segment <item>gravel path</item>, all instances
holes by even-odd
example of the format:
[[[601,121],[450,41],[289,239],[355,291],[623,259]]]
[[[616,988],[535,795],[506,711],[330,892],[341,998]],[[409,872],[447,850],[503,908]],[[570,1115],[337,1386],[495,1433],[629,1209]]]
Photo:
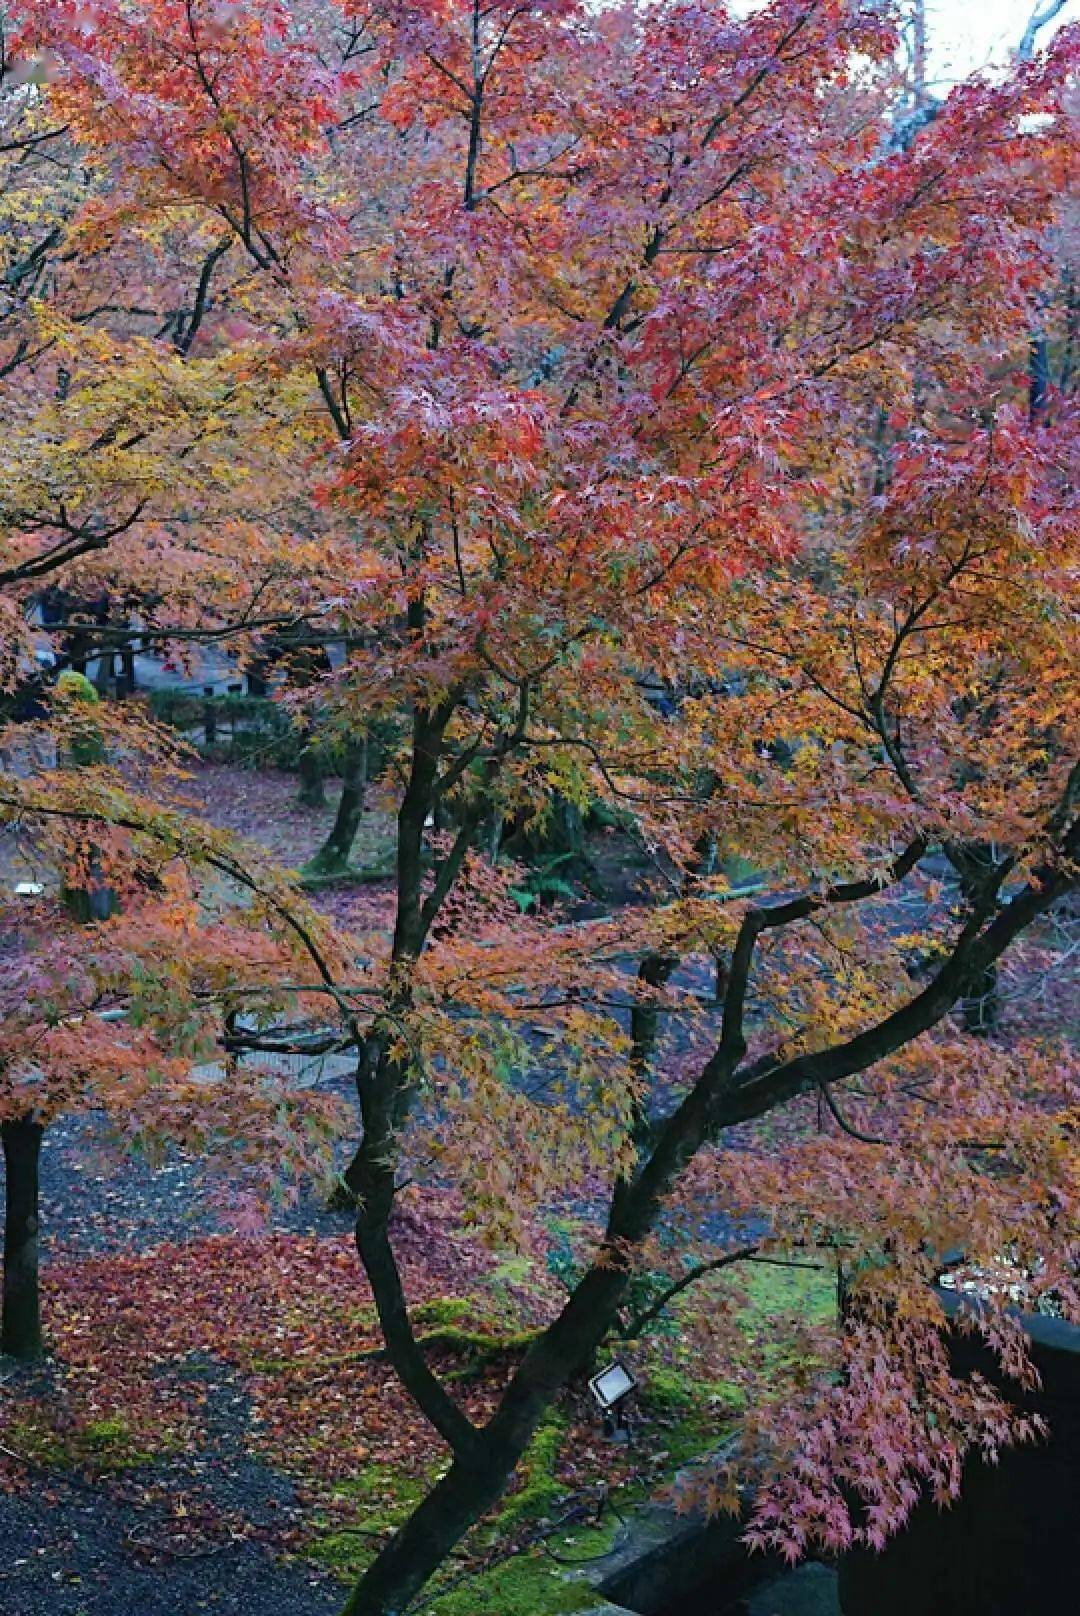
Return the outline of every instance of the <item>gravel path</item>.
[[[26,1486],[0,1497],[0,1616],[192,1616],[207,1611],[219,1616],[331,1616],[341,1608],[342,1586],[304,1563],[282,1561],[280,1549],[302,1516],[290,1482],[248,1455],[243,1441],[250,1422],[250,1402],[234,1375],[212,1360],[188,1359],[178,1372],[186,1380],[201,1382],[208,1442],[195,1451],[139,1467],[137,1472],[94,1480],[50,1469],[34,1469]]]
[[[142,1250],[166,1242],[179,1242],[208,1234],[232,1232],[228,1210],[229,1178],[204,1160],[173,1149],[152,1168],[135,1156],[121,1156],[104,1141],[102,1122],[92,1114],[59,1118],[44,1136],[40,1168],[43,1252],[58,1251],[85,1253],[112,1250]],[[335,1233],[343,1228],[342,1215],[327,1212],[322,1196],[313,1188],[302,1191],[297,1202],[276,1208],[272,1224],[293,1233]],[[355,1101],[352,1075],[347,1063],[338,1062],[339,1070],[325,1075],[318,1083],[320,1091]],[[343,1164],[347,1150],[342,1142]]]
[[[342,1602],[342,1586],[303,1567],[281,1564],[265,1545],[241,1541],[186,1558],[167,1554],[151,1558],[137,1543],[150,1526],[145,1514],[100,1488],[84,1490],[61,1478],[49,1478],[47,1508],[38,1489],[0,1499],[0,1541],[4,1546],[0,1571],[0,1616],[193,1616],[205,1612],[220,1616],[334,1616]]]

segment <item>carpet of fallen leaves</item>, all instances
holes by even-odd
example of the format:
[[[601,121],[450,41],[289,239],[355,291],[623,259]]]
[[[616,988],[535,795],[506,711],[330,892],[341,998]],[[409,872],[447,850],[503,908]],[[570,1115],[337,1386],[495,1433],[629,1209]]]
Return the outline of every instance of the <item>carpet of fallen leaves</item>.
[[[375,1355],[380,1343],[376,1314],[348,1232],[326,1238],[271,1231],[260,1237],[216,1235],[130,1254],[56,1255],[45,1272],[47,1328],[54,1361],[54,1394],[71,1426],[122,1417],[136,1446],[191,1436],[198,1411],[168,1372],[195,1355],[208,1355],[245,1374],[252,1401],[251,1442],[270,1453],[286,1452],[294,1464],[306,1454],[344,1474],[359,1460],[378,1455],[407,1466],[414,1432],[430,1456],[431,1444],[421,1420],[395,1385],[391,1367]],[[418,1305],[483,1289],[485,1259],[465,1246],[431,1242],[427,1218],[414,1213],[398,1220],[397,1241],[409,1290]],[[471,1391],[475,1410],[491,1393],[482,1385]]]
[[[256,770],[198,761],[175,780],[174,798],[214,825],[258,844],[285,869],[298,869],[316,853],[331,828],[341,783],[331,778],[325,782],[327,806],[317,810],[298,801],[296,775],[273,769]],[[313,904],[347,928],[362,933],[392,926],[393,896],[389,880],[360,884],[332,884],[312,894]],[[353,851],[353,863],[359,870],[384,865],[389,854],[391,821],[384,809],[373,804],[363,816]]]
[[[326,807],[314,808],[299,801],[297,774],[274,769],[251,769],[196,760],[176,776],[174,791],[176,799],[216,826],[259,843],[286,868],[298,868],[316,852],[331,829],[341,783],[332,777],[325,780]],[[362,818],[355,849],[356,862],[362,867],[366,859],[385,849],[391,821],[381,807],[371,806]]]
[[[255,1535],[301,1549],[314,1530],[368,1515],[377,1538],[445,1461],[445,1448],[399,1385],[382,1349],[375,1311],[349,1235],[315,1236],[272,1231],[262,1237],[210,1236],[133,1253],[57,1254],[45,1275],[50,1364],[39,1380],[0,1402],[0,1488],[42,1487],[42,1473],[81,1474],[101,1486],[141,1491],[146,1506],[167,1506],[169,1543]],[[522,1349],[522,1337],[550,1311],[554,1296],[521,1289],[491,1254],[439,1232],[448,1212],[438,1193],[412,1191],[394,1233],[419,1335],[428,1337],[430,1361],[449,1380],[472,1418],[484,1418]],[[213,1497],[214,1460],[224,1443],[289,1483],[296,1507],[283,1510],[277,1533],[244,1513],[244,1499]],[[629,1473],[629,1458],[604,1441],[582,1399],[568,1409],[569,1426],[552,1479],[568,1493],[602,1478],[615,1485]],[[231,1428],[220,1424],[223,1387]],[[634,1455],[637,1472],[649,1456]]]
[[[331,828],[341,783],[330,778],[326,782],[327,807],[315,809],[299,802],[297,776],[280,770],[243,768],[193,759],[185,769],[177,771],[163,791],[165,799],[202,817],[209,823],[259,845],[281,868],[297,870],[316,853]],[[389,880],[374,880],[362,883],[329,885],[312,894],[312,903],[347,928],[361,933],[383,929],[392,924],[393,896]],[[5,827],[0,836],[0,884],[9,887],[22,880],[42,880],[49,884],[56,878],[32,838],[17,827]],[[353,864],[359,869],[382,867],[387,861],[391,821],[385,810],[374,803],[362,818],[353,853]]]

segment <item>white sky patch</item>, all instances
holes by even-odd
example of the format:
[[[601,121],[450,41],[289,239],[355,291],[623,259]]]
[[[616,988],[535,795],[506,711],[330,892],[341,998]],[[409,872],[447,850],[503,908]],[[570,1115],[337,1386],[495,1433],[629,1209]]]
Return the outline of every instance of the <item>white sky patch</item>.
[[[932,88],[942,90],[957,79],[988,65],[1004,63],[1017,47],[1035,7],[1035,0],[927,0],[928,43]],[[1080,0],[1070,0],[1060,15],[1039,34],[1038,43],[1042,48],[1064,22],[1080,20]]]
[[[930,90],[940,95],[959,79],[988,66],[1005,64],[1018,47],[1028,22],[1036,8],[1036,0],[926,0]],[[1039,32],[1038,45],[1043,48],[1059,27],[1070,21],[1080,21],[1080,0],[1069,0],[1057,18]],[[732,0],[733,10],[746,12],[758,8],[766,0]],[[1040,0],[1040,10],[1046,0]]]

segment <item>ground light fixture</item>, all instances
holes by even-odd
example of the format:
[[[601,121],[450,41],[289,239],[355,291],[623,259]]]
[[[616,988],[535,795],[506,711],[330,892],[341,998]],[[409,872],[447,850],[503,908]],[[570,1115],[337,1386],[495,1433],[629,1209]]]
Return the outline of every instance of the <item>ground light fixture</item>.
[[[623,1416],[627,1400],[638,1387],[637,1378],[621,1359],[615,1359],[590,1379],[587,1385],[603,1417],[605,1434],[617,1439],[629,1440],[629,1423]]]
[[[588,1381],[589,1388],[599,1407],[605,1412],[614,1408],[638,1386],[637,1379],[620,1359],[616,1359]]]

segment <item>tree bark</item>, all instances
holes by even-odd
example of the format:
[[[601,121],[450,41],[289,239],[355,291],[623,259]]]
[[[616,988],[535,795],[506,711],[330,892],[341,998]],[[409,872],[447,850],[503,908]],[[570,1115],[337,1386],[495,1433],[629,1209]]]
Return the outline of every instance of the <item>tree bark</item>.
[[[988,1036],[996,1031],[1000,1021],[1001,1007],[997,963],[990,963],[978,976],[972,992],[965,995],[961,1001],[961,1015],[965,1031],[976,1036]]]
[[[325,793],[322,759],[308,732],[305,736],[298,766],[300,785],[298,794],[299,800],[305,807],[324,808],[327,804]]]
[[[554,1323],[531,1348],[492,1419],[479,1434],[471,1452],[455,1459],[446,1473],[368,1568],[344,1606],[340,1616],[400,1616],[461,1538],[503,1494],[536,1429],[563,1385],[588,1364],[615,1317],[629,1277],[624,1267],[615,1264],[591,1269]]]
[[[364,811],[367,779],[367,740],[358,745],[350,745],[347,750],[342,772],[342,790],[333,825],[327,839],[308,864],[307,871],[317,875],[331,875],[347,871],[354,844]]]
[[[25,1362],[41,1357],[44,1351],[40,1310],[38,1244],[39,1220],[39,1156],[44,1127],[26,1117],[5,1122],[0,1127],[5,1165],[5,1212],[2,1323],[0,1330],[0,1350]]]
[[[960,1015],[966,1031],[977,1036],[986,1036],[995,1031],[1000,1019],[1000,1003],[997,961],[992,959],[981,971],[975,972],[967,991],[960,998]],[[993,865],[993,850],[986,845],[955,852],[952,860],[965,901],[972,906],[977,905],[982,885]]]

